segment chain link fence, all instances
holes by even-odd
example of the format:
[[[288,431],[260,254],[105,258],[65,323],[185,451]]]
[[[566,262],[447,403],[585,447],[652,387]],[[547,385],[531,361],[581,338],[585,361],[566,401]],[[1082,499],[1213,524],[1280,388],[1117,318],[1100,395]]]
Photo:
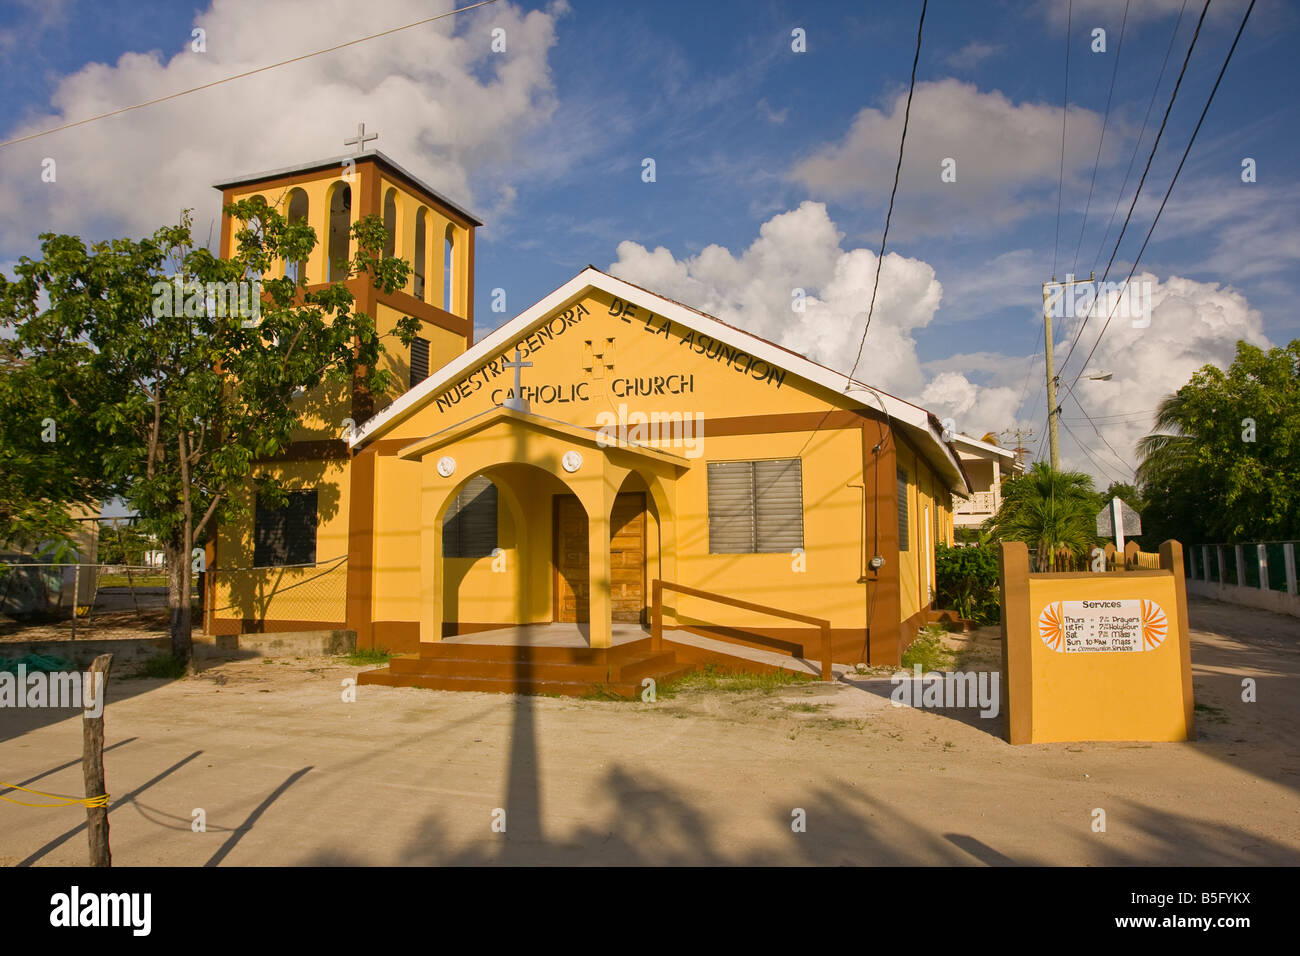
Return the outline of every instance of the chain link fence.
[[[346,613],[347,555],[309,564],[260,567],[208,568],[212,590],[212,616],[245,620],[344,621]]]

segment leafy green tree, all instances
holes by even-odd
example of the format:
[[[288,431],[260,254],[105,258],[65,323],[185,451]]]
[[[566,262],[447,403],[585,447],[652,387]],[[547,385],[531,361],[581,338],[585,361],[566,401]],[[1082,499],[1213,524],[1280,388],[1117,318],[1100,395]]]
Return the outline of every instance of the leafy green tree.
[[[1147,509],[1145,498],[1136,486],[1130,483],[1112,480],[1100,497],[1098,507],[1098,511],[1108,507],[1114,497],[1118,497],[1136,511],[1143,520],[1144,535],[1135,535],[1131,533],[1132,529],[1126,529],[1125,541],[1136,541],[1143,550],[1156,550],[1144,547],[1144,540],[1153,540],[1146,531],[1145,516]]]
[[[351,227],[357,251],[342,280],[308,289],[304,278],[271,276],[274,263],[306,260],[318,239],[306,222],[292,222],[258,197],[226,207],[238,224],[234,257],[224,261],[192,241],[190,216],[142,241],[120,239],[88,246],[75,236],[43,234],[40,260],[21,259],[12,282],[0,275],[0,330],[13,330],[3,352],[17,363],[0,414],[30,429],[48,412],[59,425],[59,441],[23,465],[30,469],[52,469],[121,496],[140,517],[141,530],[156,537],[168,560],[171,647],[179,662],[191,657],[192,549],[213,521],[228,522],[248,513],[250,477],[256,461],[285,451],[312,395],[345,395],[355,384],[375,395],[389,388],[390,376],[376,367],[383,348],[371,317],[356,310],[346,279],[360,278],[389,293],[405,285],[410,266],[405,261],[383,255],[386,232],[379,216],[365,217]],[[397,334],[408,345],[418,331],[417,319],[400,322]],[[284,501],[284,488],[267,478],[260,488],[270,499]],[[241,308],[225,293],[254,283]]]
[[[1035,462],[1025,474],[1011,477],[1002,485],[1002,504],[999,512],[985,524],[993,539],[1024,541],[1035,556],[1035,566],[1040,570],[1063,570],[1077,561],[1080,565],[1097,541],[1095,517],[1101,503],[1089,476],[1080,472],[1054,471],[1047,462]]]
[[[1102,503],[1110,502],[1114,497],[1118,497],[1129,505],[1135,510],[1141,513],[1144,507],[1145,501],[1138,489],[1131,483],[1115,481],[1113,479],[1101,495]]]
[[[68,429],[60,429],[59,420],[66,417],[49,382],[28,374],[27,360],[10,340],[0,336],[0,547],[21,551],[35,551],[46,560],[59,560],[69,551],[76,524],[70,513],[75,506],[97,507],[103,496],[104,483],[76,469],[61,454],[69,447],[68,438],[84,440],[90,436],[84,422],[70,422]],[[21,406],[25,410],[22,415],[11,412]]]
[[[999,587],[999,568],[996,546],[989,544],[982,544],[972,547],[951,547],[939,542],[935,550],[936,600],[938,607],[954,609],[961,617],[982,624],[994,624],[1000,620]]]
[[[124,564],[139,565],[143,563],[145,553],[156,548],[156,544],[133,524],[124,519],[119,519],[116,523],[110,524],[106,522],[101,525],[98,541],[98,559],[101,564]]]
[[[1140,465],[1136,476],[1148,505],[1143,517],[1144,532],[1160,541],[1172,537],[1185,543],[1291,539],[1300,537],[1300,342],[1297,338],[1286,347],[1264,350],[1242,341],[1228,370],[1207,364],[1195,373],[1187,384],[1159,404],[1154,431],[1139,442]]]

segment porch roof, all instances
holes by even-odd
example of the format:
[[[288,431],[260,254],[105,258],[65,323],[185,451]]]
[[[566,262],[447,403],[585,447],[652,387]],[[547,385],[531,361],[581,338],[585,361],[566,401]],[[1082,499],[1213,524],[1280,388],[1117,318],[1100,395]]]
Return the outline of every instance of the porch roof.
[[[686,468],[692,463],[686,457],[623,438],[530,412],[523,412],[503,406],[495,406],[403,447],[398,452],[398,457],[405,460],[418,460],[433,451],[503,422],[513,422],[529,428],[550,433],[602,451],[618,449],[665,464]]]

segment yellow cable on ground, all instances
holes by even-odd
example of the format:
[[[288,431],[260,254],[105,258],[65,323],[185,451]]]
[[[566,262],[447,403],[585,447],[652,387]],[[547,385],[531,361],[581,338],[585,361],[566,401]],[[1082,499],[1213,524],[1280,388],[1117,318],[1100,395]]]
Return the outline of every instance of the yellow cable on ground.
[[[0,794],[0,799],[21,806],[37,808],[58,808],[81,805],[89,808],[106,807],[110,798],[108,794],[92,797],[76,798],[47,793],[0,781],[0,788],[7,788],[63,801],[59,803],[38,804],[22,802]]]

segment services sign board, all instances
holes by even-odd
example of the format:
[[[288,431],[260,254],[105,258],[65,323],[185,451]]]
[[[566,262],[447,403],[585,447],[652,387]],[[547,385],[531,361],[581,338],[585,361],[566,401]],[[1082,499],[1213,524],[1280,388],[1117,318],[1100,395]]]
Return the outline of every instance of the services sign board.
[[[1168,632],[1168,617],[1156,601],[1142,599],[1058,601],[1044,607],[1039,616],[1039,636],[1047,646],[1060,653],[1122,652],[1139,652],[1157,649],[1164,641]]]

